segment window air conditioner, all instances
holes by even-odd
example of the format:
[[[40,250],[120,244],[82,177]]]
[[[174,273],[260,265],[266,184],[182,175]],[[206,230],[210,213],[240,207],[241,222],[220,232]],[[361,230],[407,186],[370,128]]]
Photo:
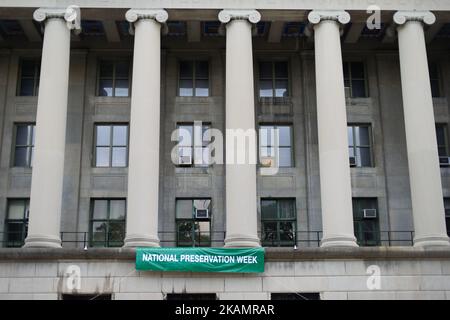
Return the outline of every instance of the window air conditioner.
[[[356,158],[354,157],[349,157],[350,165],[350,167],[356,167]]]
[[[274,167],[275,165],[275,158],[273,157],[261,157],[260,160],[261,166],[264,167]]]
[[[377,218],[377,210],[375,209],[363,209],[363,217],[366,219],[372,219]]]
[[[441,166],[450,166],[450,157],[439,157],[439,161]]]
[[[191,165],[192,163],[192,157],[190,155],[186,156],[181,155],[180,157],[179,155],[179,165]]]
[[[209,217],[209,210],[207,209],[195,209],[195,218],[200,219],[208,219]]]

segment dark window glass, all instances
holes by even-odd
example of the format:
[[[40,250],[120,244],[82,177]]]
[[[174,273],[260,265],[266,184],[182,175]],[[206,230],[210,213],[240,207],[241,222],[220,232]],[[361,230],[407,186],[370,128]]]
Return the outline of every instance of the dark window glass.
[[[130,90],[130,62],[127,60],[104,60],[99,62],[98,90],[97,91],[98,96],[121,97],[125,97],[129,96]]]
[[[441,95],[440,90],[440,75],[439,71],[438,64],[430,61],[429,65],[430,83],[431,85],[432,97],[440,97]]]
[[[97,124],[95,127],[95,158],[94,165],[97,167],[127,167],[128,149],[128,125],[122,124],[116,124],[112,125],[108,124]]]
[[[211,199],[176,199],[176,211],[177,245],[179,247],[207,247],[211,246]]]
[[[296,243],[296,216],[295,199],[261,199],[261,214],[262,242],[263,246],[269,246],[273,247],[280,246],[294,246]]]
[[[367,97],[367,90],[365,70],[365,66],[363,62],[357,62],[354,61],[350,62],[343,62],[344,74],[344,82],[346,93],[346,97],[355,98]]]
[[[19,96],[36,96],[38,95],[40,68],[40,60],[36,59],[23,59],[20,63],[19,81],[18,85],[17,94]]]
[[[7,217],[5,223],[5,247],[19,247],[23,246],[25,239],[27,235],[29,212],[29,199],[8,199],[8,206]]]
[[[447,125],[445,124],[436,124],[436,134],[437,140],[438,154],[441,159],[442,157],[443,162],[441,161],[440,161],[442,165],[442,163],[446,163],[447,158],[449,157],[448,146]]]
[[[362,167],[372,167],[372,156],[371,133],[371,129],[370,125],[348,125],[348,134],[349,150],[350,162],[351,166]]]
[[[35,130],[35,124],[16,124],[15,129],[15,139],[14,162],[14,167],[32,167],[34,146]]]
[[[444,198],[445,217],[446,224],[446,228],[448,236],[450,236],[450,198]]]
[[[91,203],[91,215],[90,246],[93,247],[118,247],[122,246],[125,235],[126,205],[126,199],[93,199]]]
[[[292,129],[292,126],[288,125],[262,125],[259,130],[260,152],[260,162],[262,167],[292,167],[293,165]]]
[[[209,148],[210,138],[209,134],[210,124],[204,124],[200,127],[193,124],[177,124],[178,134],[178,166],[191,167],[193,166],[198,167],[206,167],[210,165],[210,150]],[[196,134],[199,138],[200,142],[197,146],[195,143],[195,138]]]
[[[378,211],[377,198],[353,198],[353,209],[354,227],[355,235],[360,246],[380,246],[380,235],[379,226]],[[376,210],[375,217],[368,214],[370,212],[367,210],[372,210]],[[364,215],[366,210],[366,216]]]
[[[205,97],[209,96],[209,66],[208,61],[180,61],[179,66],[179,89],[178,96],[194,96]]]
[[[281,61],[273,62],[264,61],[259,63],[259,97],[273,97],[280,98],[289,96],[289,88],[288,63],[285,61]]]

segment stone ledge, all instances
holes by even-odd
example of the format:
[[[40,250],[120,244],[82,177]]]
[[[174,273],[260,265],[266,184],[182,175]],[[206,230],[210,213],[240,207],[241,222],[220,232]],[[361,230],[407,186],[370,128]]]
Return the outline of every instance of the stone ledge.
[[[431,248],[399,247],[380,247],[366,248],[303,248],[295,250],[292,248],[266,248],[266,253],[265,257],[266,261],[300,261],[323,260],[402,260],[427,259],[450,259],[450,248],[441,247]],[[60,249],[42,248],[0,248],[0,262],[35,260],[49,261],[56,260],[115,260],[134,261],[135,257],[135,249],[127,248],[112,248],[102,249],[96,248],[86,250],[65,248]]]

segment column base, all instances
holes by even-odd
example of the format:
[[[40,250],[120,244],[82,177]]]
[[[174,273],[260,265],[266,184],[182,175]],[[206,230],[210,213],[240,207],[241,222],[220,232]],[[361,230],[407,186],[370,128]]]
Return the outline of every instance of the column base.
[[[321,241],[321,247],[325,248],[328,247],[358,247],[358,245],[354,236],[329,236],[327,237],[323,237]]]
[[[139,235],[135,234],[133,235],[127,235],[124,241],[124,246],[122,247],[160,247],[160,241],[158,237],[157,236],[147,235]]]
[[[227,236],[225,240],[224,239],[225,244],[224,247],[260,247],[260,241],[258,237],[255,237],[247,235],[232,234],[232,235]]]
[[[427,247],[446,246],[450,246],[450,238],[444,235],[438,235],[434,236],[414,237],[414,247]]]
[[[61,244],[61,240],[59,237],[55,236],[44,235],[40,235],[34,234],[36,235],[28,235],[26,239],[25,240],[24,248],[62,248]]]

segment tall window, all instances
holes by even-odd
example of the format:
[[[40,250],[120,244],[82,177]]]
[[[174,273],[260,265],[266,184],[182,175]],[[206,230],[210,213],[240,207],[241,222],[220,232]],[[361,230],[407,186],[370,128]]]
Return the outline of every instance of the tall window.
[[[266,97],[289,97],[289,90],[288,63],[285,61],[267,61],[265,62],[259,62],[259,96],[263,98]]]
[[[37,96],[38,94],[39,83],[40,73],[40,59],[24,59],[20,61],[19,82],[18,80],[17,95],[20,96]]]
[[[90,246],[95,247],[115,247],[122,246],[125,234],[126,203],[126,199],[93,199],[91,203],[90,241]]]
[[[15,130],[14,163],[14,167],[32,167],[34,149],[35,131],[35,124],[15,124]]]
[[[119,97],[125,97],[129,96],[130,88],[130,60],[103,60],[99,62],[98,87],[98,96]]]
[[[432,97],[440,97],[441,95],[441,89],[440,74],[438,66],[438,64],[434,62],[430,62],[429,65],[430,84],[431,84]]]
[[[260,162],[262,167],[293,167],[293,156],[292,125],[261,125],[259,133],[260,135]]]
[[[353,207],[354,227],[355,235],[360,246],[380,246],[380,237],[379,226],[378,211],[377,198],[353,198]]]
[[[280,246],[294,246],[296,243],[296,212],[295,199],[261,199],[261,218],[262,240],[263,246],[269,246],[273,247]]]
[[[449,157],[448,142],[448,138],[447,125],[445,124],[436,124],[436,133],[437,141],[438,153],[441,166],[449,166],[450,164]]]
[[[128,158],[128,125],[124,124],[97,124],[95,127],[95,160],[94,165],[97,167],[126,167]]]
[[[209,66],[208,61],[180,61],[179,66],[179,96],[190,96],[205,97],[209,96]]]
[[[182,247],[194,247],[198,246],[205,247],[211,246],[211,199],[176,199],[176,220],[177,242],[177,246]]]
[[[344,80],[346,95],[346,97],[353,98],[367,97],[367,91],[365,70],[365,66],[363,62],[357,62],[354,61],[350,62],[343,62],[344,74]]]
[[[348,138],[349,148],[350,166],[355,167],[373,167],[372,160],[371,131],[371,125],[353,125],[349,124],[348,127]]]
[[[5,247],[21,247],[24,243],[24,241],[27,235],[28,224],[29,210],[29,199],[8,199],[8,203],[7,218],[5,222]]]
[[[450,198],[444,198],[445,217],[446,224],[446,228],[448,236],[450,236]]]
[[[209,149],[210,137],[208,131],[210,128],[210,124],[195,125],[191,123],[184,123],[176,125],[179,133],[178,148],[178,166],[188,166],[205,167],[209,165],[210,159]]]

